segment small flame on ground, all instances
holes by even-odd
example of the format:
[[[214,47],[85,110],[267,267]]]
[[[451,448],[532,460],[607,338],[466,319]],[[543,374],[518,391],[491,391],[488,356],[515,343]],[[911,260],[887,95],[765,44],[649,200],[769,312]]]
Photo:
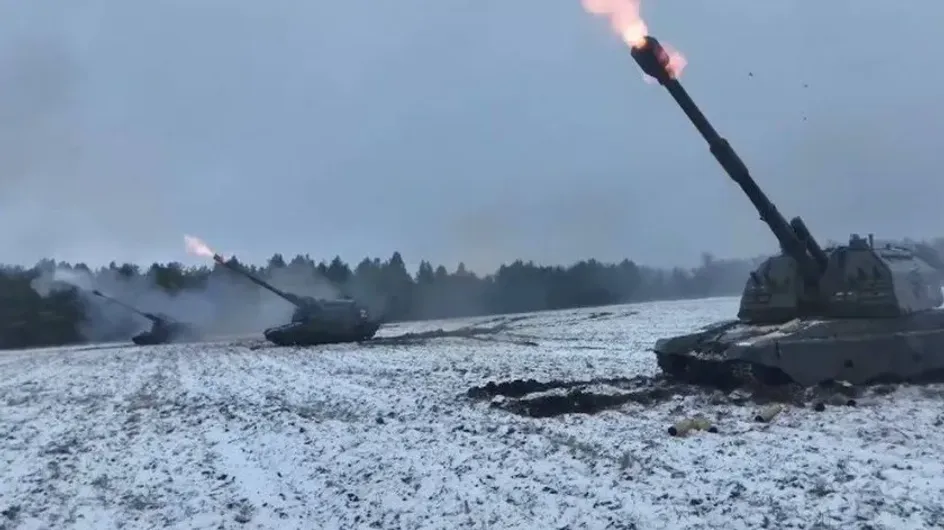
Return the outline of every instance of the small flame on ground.
[[[188,253],[198,256],[212,258],[215,253],[208,245],[198,238],[188,235],[184,235],[185,245]]]
[[[608,17],[613,28],[630,48],[640,48],[646,45],[645,37],[649,35],[647,26],[640,13],[640,0],[581,0],[583,7],[588,13]],[[687,63],[683,55],[668,45],[661,43],[667,55],[666,66],[671,77],[678,79]],[[650,76],[644,74],[644,79],[648,82],[655,82]]]

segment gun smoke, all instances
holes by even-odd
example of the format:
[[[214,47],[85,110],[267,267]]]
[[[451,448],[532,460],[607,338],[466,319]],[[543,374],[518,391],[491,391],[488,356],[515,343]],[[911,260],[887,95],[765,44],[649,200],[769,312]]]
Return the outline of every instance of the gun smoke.
[[[120,269],[108,268],[95,272],[82,268],[46,267],[29,285],[41,296],[46,297],[58,291],[75,290],[86,316],[79,329],[84,339],[94,342],[126,340],[135,334],[149,328],[151,324],[147,319],[93,293],[95,289],[141,311],[165,316],[195,326],[206,338],[250,334],[290,321],[294,307],[288,302],[261,289],[242,277],[219,267],[212,271],[202,288],[182,290],[174,295],[161,288],[152,274],[125,276]],[[335,286],[308,267],[289,265],[271,270],[266,279],[275,287],[294,294],[319,298],[338,298],[341,294]]]

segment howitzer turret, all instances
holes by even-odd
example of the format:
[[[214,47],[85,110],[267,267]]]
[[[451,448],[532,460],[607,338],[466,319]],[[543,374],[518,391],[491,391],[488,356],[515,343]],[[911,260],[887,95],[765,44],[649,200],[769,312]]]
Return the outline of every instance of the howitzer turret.
[[[282,346],[292,345],[301,346],[364,341],[374,337],[380,326],[379,320],[372,318],[368,310],[353,300],[347,299],[329,300],[297,295],[282,290],[259,278],[233,261],[227,261],[217,254],[212,257],[216,263],[244,277],[253,283],[271,292],[295,306],[291,320],[288,324],[266,329],[263,335],[272,343]]]
[[[944,262],[930,247],[875,246],[873,239],[852,235],[848,244],[823,250],[798,216],[788,223],[754,180],[746,166],[725,138],[720,136],[669,69],[669,56],[654,37],[646,37],[631,53],[644,72],[664,86],[708,144],[712,155],[750,200],[779,243],[781,254],[765,260],[747,279],[737,319],[716,323],[692,334],[659,340],[654,348],[661,369],[672,376],[693,382],[730,386],[748,383],[811,385],[838,379],[856,384],[897,380],[919,380],[944,374],[944,310],[938,309],[944,301],[941,281],[944,274]]]
[[[191,325],[176,321],[165,315],[157,315],[153,313],[143,311],[107,295],[96,289],[92,291],[93,294],[151,321],[152,325],[150,330],[144,331],[132,337],[132,342],[138,345],[153,345],[166,343],[197,340],[199,336],[195,328]]]

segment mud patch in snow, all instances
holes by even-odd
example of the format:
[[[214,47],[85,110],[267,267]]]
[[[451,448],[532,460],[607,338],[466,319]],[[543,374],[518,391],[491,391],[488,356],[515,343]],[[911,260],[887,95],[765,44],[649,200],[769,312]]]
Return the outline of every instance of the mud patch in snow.
[[[689,398],[714,405],[763,405],[773,403],[787,403],[800,407],[809,407],[821,413],[828,406],[854,406],[862,399],[892,393],[896,387],[892,385],[857,387],[836,383],[824,384],[813,388],[801,389],[786,385],[778,387],[756,386],[750,390],[738,389],[729,392],[675,381],[661,374],[656,376],[638,376],[630,378],[602,378],[575,381],[555,380],[542,382],[532,379],[517,379],[497,383],[493,381],[467,389],[466,396],[473,400],[488,401],[491,407],[530,417],[550,417],[568,414],[594,414],[632,404],[648,406]],[[927,394],[931,387],[922,387]]]

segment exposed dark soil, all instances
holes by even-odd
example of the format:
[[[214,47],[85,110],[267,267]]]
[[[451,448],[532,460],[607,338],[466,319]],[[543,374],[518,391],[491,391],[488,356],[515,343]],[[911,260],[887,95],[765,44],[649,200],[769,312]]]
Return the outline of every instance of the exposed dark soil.
[[[664,375],[652,377],[640,376],[629,378],[601,378],[577,381],[554,380],[543,382],[532,379],[524,380],[520,379],[498,382],[490,381],[484,385],[470,388],[466,394],[468,398],[481,401],[491,400],[490,406],[523,416],[542,418],[574,413],[591,414],[618,408],[627,403],[633,403],[648,406],[664,403],[677,397],[700,396],[712,404],[759,405],[775,402],[788,402],[800,407],[812,405],[815,410],[824,410],[826,406],[855,406],[855,396],[861,395],[861,389],[832,385],[800,390],[787,387],[759,387],[726,391],[674,381]],[[622,391],[608,393],[591,392],[588,388],[596,385],[606,385]]]
[[[490,400],[499,396],[504,399],[494,399],[490,405],[517,414],[533,417],[548,417],[571,413],[595,414],[604,410],[613,409],[630,402],[647,405],[663,402],[675,396],[688,394],[697,389],[689,385],[673,383],[665,379],[640,376],[632,378],[602,378],[579,381],[563,381],[559,380],[540,382],[533,379],[498,382],[489,382],[482,386],[470,388],[466,393],[469,398],[477,400]],[[590,392],[586,388],[595,385],[605,385],[626,390],[607,394]],[[566,392],[550,393],[533,396],[528,395],[560,389]]]
[[[555,389],[567,389],[584,387],[592,385],[608,385],[623,388],[635,388],[655,381],[659,378],[654,378],[642,376],[631,378],[600,378],[574,381],[554,380],[546,382],[540,382],[534,379],[517,379],[498,383],[491,381],[482,386],[470,388],[467,392],[468,397],[475,399],[487,399],[499,396],[514,398],[519,398],[525,395]]]
[[[511,400],[501,404],[493,402],[492,407],[500,408],[521,415],[533,417],[551,417],[569,413],[595,414],[604,410],[617,408],[624,404],[631,402],[646,405],[664,401],[672,397],[672,393],[669,389],[661,388],[652,388],[638,391],[616,394],[603,394],[587,392],[577,389],[571,391],[564,395],[549,395],[531,398]]]

